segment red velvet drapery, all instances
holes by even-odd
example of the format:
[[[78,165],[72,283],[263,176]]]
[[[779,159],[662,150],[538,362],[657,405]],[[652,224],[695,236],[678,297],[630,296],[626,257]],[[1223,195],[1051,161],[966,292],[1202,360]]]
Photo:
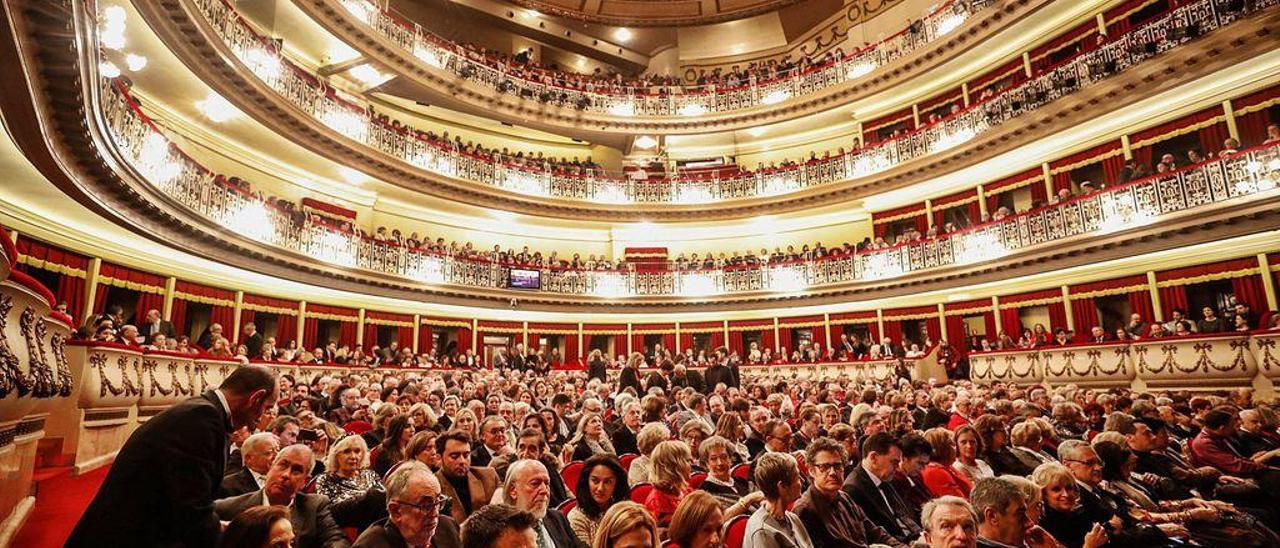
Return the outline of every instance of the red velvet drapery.
[[[459,327],[457,330],[457,342],[456,349],[459,354],[465,353],[473,349],[473,329],[470,327]]]
[[[567,334],[565,338],[564,364],[569,367],[576,368],[580,365],[581,359],[579,345],[579,338],[577,334]]]
[[[1187,313],[1188,303],[1187,294],[1185,285],[1178,285],[1174,286],[1160,287],[1158,291],[1160,298],[1161,310],[1164,318],[1168,319],[1172,317],[1172,312],[1176,309]]]
[[[1092,328],[1098,326],[1099,322],[1096,305],[1093,298],[1084,298],[1082,299],[1073,299],[1071,302],[1076,336],[1076,340],[1081,342],[1089,340],[1090,335]]]
[[[303,341],[299,344],[306,348],[312,349],[321,344],[318,340],[318,322],[317,318],[307,317],[304,323],[303,332]]]
[[[1266,107],[1280,101],[1280,85],[1275,85],[1265,89],[1232,101],[1233,110],[1236,114],[1236,124],[1242,140],[1245,146],[1254,146],[1262,143],[1266,137],[1266,125],[1277,122],[1269,117],[1270,109]]]
[[[162,311],[164,302],[164,295],[147,291],[143,291],[139,293],[135,312],[134,321],[138,323],[142,323],[146,313],[150,310]]]
[[[434,335],[433,326],[429,324],[421,324],[419,327],[419,338],[417,346],[414,350],[417,353],[431,355],[434,350]]]
[[[29,238],[20,234],[16,243],[16,249],[21,256],[34,267],[58,273],[59,277],[56,287],[52,288],[57,302],[67,302],[68,313],[75,321],[80,321],[85,315],[85,299],[86,287],[85,282],[89,261],[87,257]],[[20,265],[19,269],[26,269],[27,265]]]
[[[887,235],[889,226],[896,221],[887,221],[881,222],[881,220],[896,217],[905,216],[913,221],[917,230],[923,232],[927,231],[928,220],[925,214],[926,212],[923,202],[880,212],[872,212],[873,227],[873,231],[876,237],[884,237]]]
[[[999,206],[999,195],[1027,185],[1031,186],[1033,199],[1044,200],[1046,196],[1043,183],[1043,173],[1041,168],[1037,167],[982,185],[985,194],[989,213],[994,213]],[[1039,191],[1035,190],[1038,185]]]
[[[186,315],[186,308],[187,302],[181,299],[175,298],[172,302],[170,313],[170,320],[178,336],[187,334]]]
[[[296,315],[282,314],[277,314],[276,333],[277,342],[278,346],[284,346],[296,339],[297,333],[297,319]]]
[[[682,331],[679,337],[679,348],[682,353],[685,349],[693,348],[694,340],[693,333]]]
[[[1132,312],[1140,315],[1144,322],[1153,322],[1155,319],[1150,292],[1144,288],[1143,290],[1133,291],[1128,294],[1128,299]]]
[[[1065,307],[1061,302],[1054,301],[1046,305],[1050,319],[1050,329],[1066,329],[1067,325]]]
[[[713,350],[721,348],[725,346],[725,338],[723,330],[716,330],[711,333],[710,342],[712,351]]]
[[[903,331],[901,323],[901,320],[885,320],[884,324],[885,330],[884,337],[891,339],[892,344],[903,344]]]
[[[615,334],[613,343],[614,341],[613,354],[620,355],[629,356],[628,347],[628,338],[626,334]]]
[[[789,328],[779,328],[779,334],[776,348],[774,348],[775,353],[785,351],[788,355],[796,349],[793,342],[793,331]]]
[[[345,321],[340,323],[339,337],[338,342],[339,346],[345,346],[354,347],[357,343],[357,339],[358,323]]]
[[[1001,317],[1001,328],[1003,333],[1016,340],[1020,337],[1023,326],[1021,320],[1020,309],[1016,308],[1005,308],[1000,311]]]
[[[980,205],[977,199],[977,188],[942,197],[933,201],[934,226],[942,227],[945,223],[946,211],[955,208],[964,208],[964,214],[970,225],[980,222]],[[966,203],[959,203],[965,200],[971,200]],[[961,227],[967,226],[961,223]]]
[[[364,330],[364,337],[362,344],[365,352],[369,352],[376,346],[378,346],[378,325],[374,324],[366,323]]]
[[[966,353],[968,349],[968,334],[966,330],[966,326],[963,315],[950,315],[946,317],[947,334],[946,341],[950,347],[962,355]]]
[[[1258,274],[1241,277],[1233,278],[1232,282],[1234,295],[1237,301],[1247,304],[1252,312],[1258,317],[1268,309],[1264,286],[1261,278]],[[1255,325],[1250,327],[1260,327]]]
[[[397,326],[397,339],[400,348],[413,348],[413,328],[410,326]]]

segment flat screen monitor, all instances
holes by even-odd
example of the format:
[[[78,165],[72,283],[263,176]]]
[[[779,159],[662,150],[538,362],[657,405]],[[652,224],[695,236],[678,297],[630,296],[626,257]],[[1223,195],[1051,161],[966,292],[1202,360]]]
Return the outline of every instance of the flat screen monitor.
[[[509,270],[509,288],[516,289],[521,289],[536,290],[540,289],[540,274],[539,270],[519,269],[514,268]]]

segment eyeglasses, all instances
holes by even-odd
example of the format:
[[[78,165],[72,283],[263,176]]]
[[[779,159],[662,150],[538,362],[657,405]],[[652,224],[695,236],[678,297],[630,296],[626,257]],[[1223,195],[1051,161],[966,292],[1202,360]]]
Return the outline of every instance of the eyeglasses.
[[[422,503],[415,503],[402,500],[394,500],[398,503],[416,508],[428,514],[432,514],[436,513],[447,504],[452,499],[444,495],[439,495],[433,500],[429,500]]]
[[[1068,459],[1064,459],[1065,462],[1073,462],[1081,464],[1090,467],[1098,466],[1102,466],[1103,464],[1100,460],[1095,458],[1095,459],[1084,460]]]
[[[812,465],[812,468],[818,471],[826,473],[843,471],[845,467],[844,463],[838,462],[833,462],[829,463],[816,463]]]

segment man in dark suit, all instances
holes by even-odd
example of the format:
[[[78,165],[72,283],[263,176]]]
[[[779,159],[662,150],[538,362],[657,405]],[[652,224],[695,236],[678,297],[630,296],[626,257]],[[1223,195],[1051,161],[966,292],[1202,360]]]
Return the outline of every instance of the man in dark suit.
[[[505,502],[521,510],[527,511],[539,518],[539,522],[534,528],[535,535],[542,538],[537,545],[558,548],[587,548],[586,544],[575,535],[565,515],[557,510],[549,508],[550,499],[549,474],[544,464],[539,461],[525,459],[511,464],[508,470],[504,487]]]
[[[469,515],[489,503],[498,487],[499,480],[492,468],[471,466],[471,439],[467,433],[459,430],[452,430],[437,437],[435,446],[441,458],[441,468],[436,474],[441,486],[441,492],[453,502],[449,513],[456,523],[463,523]]]
[[[642,425],[642,411],[641,404],[637,401],[632,401],[623,408],[620,427],[612,434],[612,441],[615,451],[618,455],[631,454],[639,454],[637,442],[637,436]]]
[[[491,465],[493,458],[507,451],[507,438],[508,426],[505,419],[496,415],[486,416],[480,423],[479,428],[481,442],[472,450],[471,463],[474,466],[486,467]]]
[[[247,356],[260,356],[262,353],[262,348],[264,340],[261,334],[257,332],[256,325],[252,322],[247,322],[243,328],[239,344],[244,344],[248,351]]]
[[[313,452],[305,445],[291,445],[281,450],[268,472],[262,489],[241,495],[216,501],[214,507],[219,519],[223,521],[230,521],[249,508],[267,505],[288,506],[290,513],[290,519],[295,537],[293,547],[298,548],[344,548],[350,545],[347,538],[332,516],[328,496],[301,492],[311,477],[311,472],[315,465]]]
[[[255,424],[263,412],[276,401],[277,379],[275,372],[265,366],[250,365],[236,368],[218,388],[182,402],[148,420],[131,435],[119,452],[102,485],[68,539],[66,546],[145,546],[180,545],[200,547],[214,546],[221,532],[213,503],[222,477],[228,453],[228,435],[238,427]]]
[[[172,323],[162,319],[159,310],[151,309],[146,312],[144,323],[139,326],[141,333],[145,338],[145,344],[149,345],[154,344],[154,339],[155,335],[162,334],[169,340],[176,339],[176,332]]]
[[[247,438],[240,448],[244,466],[236,472],[224,476],[220,486],[218,497],[223,498],[236,496],[262,489],[265,477],[278,453],[280,444],[277,437],[269,432],[260,432]]]
[[[814,546],[830,546],[849,547],[882,544],[897,548],[905,548],[904,544],[895,538],[875,521],[870,519],[848,494],[841,489],[846,458],[842,444],[830,438],[823,437],[816,440],[810,446],[805,455],[812,484],[795,503],[794,511],[800,519],[813,542]],[[761,460],[774,458],[773,454],[766,454]]]
[[[411,460],[396,467],[387,478],[385,482],[387,518],[372,525],[359,536],[352,547],[359,548],[401,548],[427,546],[434,548],[457,548],[461,546],[458,524],[450,517],[442,514],[441,486],[435,476],[427,466],[419,462]]]
[[[902,457],[898,441],[889,433],[881,432],[867,437],[862,444],[863,457],[860,464],[848,476],[842,488],[865,512],[868,518],[901,542],[908,543],[919,537],[922,529],[891,483]]]
[[[735,387],[735,382],[734,373],[730,367],[725,364],[725,359],[721,351],[718,350],[713,359],[713,364],[707,368],[704,375],[706,383],[706,393],[711,393],[715,391],[717,385],[723,383],[727,387]]]

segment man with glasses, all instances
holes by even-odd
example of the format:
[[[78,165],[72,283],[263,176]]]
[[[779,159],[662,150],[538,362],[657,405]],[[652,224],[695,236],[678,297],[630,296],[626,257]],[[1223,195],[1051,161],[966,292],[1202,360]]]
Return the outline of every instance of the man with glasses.
[[[502,416],[490,415],[482,420],[479,427],[481,442],[472,452],[471,464],[475,466],[489,466],[494,458],[506,453],[508,448],[507,441],[508,422]]]
[[[438,481],[427,465],[414,461],[408,461],[395,468],[388,477],[385,483],[387,499],[386,506],[388,518],[374,524],[363,532],[353,546],[357,548],[405,548],[410,547],[455,548],[461,545],[458,525],[451,517],[439,515],[447,499],[440,494],[441,489]]]
[[[244,466],[239,471],[224,477],[219,488],[219,498],[232,497],[259,490],[264,484],[266,475],[279,450],[280,446],[277,436],[269,432],[259,432],[248,437],[241,446],[241,452]]]
[[[830,438],[823,437],[815,440],[806,451],[805,459],[812,482],[811,486],[795,503],[794,512],[799,516],[815,546],[866,546],[874,543],[906,548],[905,545],[880,526],[869,520],[867,516],[848,494],[841,489],[844,482],[846,458],[842,444]]]
[[[866,513],[867,517],[899,541],[910,542],[920,536],[921,528],[891,483],[902,459],[902,452],[898,441],[889,433],[880,432],[867,437],[862,446],[863,460],[848,476],[842,488]]]
[[[289,508],[290,518],[295,535],[295,548],[340,548],[350,546],[346,536],[331,515],[329,499],[323,495],[304,493],[303,489],[311,478],[311,471],[314,467],[314,453],[305,445],[290,445],[279,452],[266,475],[262,489],[235,497],[220,499],[214,503],[214,510],[220,520],[229,522],[247,509],[258,506],[285,506]]]
[[[1099,487],[1103,479],[1103,463],[1092,446],[1082,440],[1066,440],[1059,445],[1058,454],[1061,461],[1070,471],[1078,486],[1080,513],[1090,517],[1090,521],[1097,523],[1108,522],[1114,517],[1119,517],[1124,520],[1127,534],[1139,533],[1162,539],[1164,535],[1185,537],[1187,533],[1185,528],[1175,523],[1167,523],[1158,525],[1159,531],[1138,531],[1137,528],[1150,529],[1149,525],[1142,523],[1134,523],[1129,516],[1127,502]],[[975,487],[973,501],[977,508],[977,487]],[[979,516],[982,520],[982,510],[978,509]]]

